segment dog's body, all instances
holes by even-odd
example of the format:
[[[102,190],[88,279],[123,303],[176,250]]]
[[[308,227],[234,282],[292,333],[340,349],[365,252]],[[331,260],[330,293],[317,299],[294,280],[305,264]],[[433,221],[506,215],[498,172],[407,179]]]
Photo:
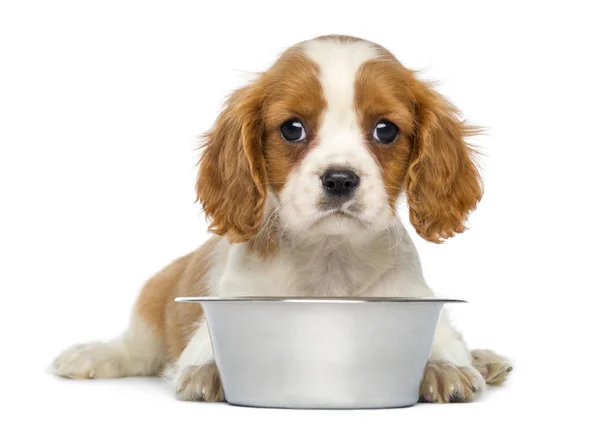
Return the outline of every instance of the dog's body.
[[[473,130],[456,118],[456,110],[407,70],[386,50],[368,41],[331,35],[292,46],[260,79],[234,93],[206,139],[196,191],[216,235],[198,250],[175,261],[146,283],[135,306],[128,330],[113,342],[78,345],[58,356],[53,366],[57,375],[82,378],[108,378],[162,373],[172,378],[179,399],[221,401],[223,396],[206,323],[199,305],[174,303],[175,296],[345,296],[418,297],[434,295],[423,278],[415,246],[394,212],[400,192],[405,191],[411,210],[411,222],[423,238],[437,243],[464,230],[464,221],[482,195],[480,180],[464,139]],[[420,391],[424,401],[469,401],[488,384],[502,383],[511,368],[505,359],[488,350],[471,351],[443,313]]]

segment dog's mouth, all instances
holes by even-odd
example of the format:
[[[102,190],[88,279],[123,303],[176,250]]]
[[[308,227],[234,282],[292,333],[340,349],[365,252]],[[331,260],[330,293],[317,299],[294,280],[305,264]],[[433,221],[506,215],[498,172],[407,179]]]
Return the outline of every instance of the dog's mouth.
[[[316,226],[330,221],[339,225],[347,224],[352,223],[360,224],[362,226],[367,227],[368,223],[357,214],[358,213],[339,208],[331,209],[319,212],[313,216],[311,226]]]
[[[342,210],[332,210],[330,214],[330,216],[335,217],[343,217],[353,219],[357,219],[358,221],[358,217],[353,213]]]

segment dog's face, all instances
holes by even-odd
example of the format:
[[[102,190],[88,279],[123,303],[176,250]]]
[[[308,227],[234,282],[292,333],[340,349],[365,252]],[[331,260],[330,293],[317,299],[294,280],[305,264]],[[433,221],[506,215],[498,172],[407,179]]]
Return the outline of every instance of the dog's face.
[[[356,234],[386,229],[395,215],[395,206],[401,192],[406,191],[412,222],[419,234],[427,240],[438,242],[464,230],[464,222],[481,197],[480,179],[464,139],[472,130],[459,120],[455,109],[427,85],[420,81],[385,49],[367,41],[344,37],[331,36],[303,42],[285,52],[275,64],[251,84],[233,93],[211,132],[207,136],[197,184],[198,197],[212,222],[211,229],[235,242],[251,240],[270,216],[276,215],[282,227],[292,233],[321,235]]]

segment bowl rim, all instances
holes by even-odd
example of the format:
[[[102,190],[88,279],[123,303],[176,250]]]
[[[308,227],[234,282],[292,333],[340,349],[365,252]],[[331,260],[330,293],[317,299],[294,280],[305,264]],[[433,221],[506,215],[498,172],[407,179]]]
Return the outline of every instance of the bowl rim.
[[[403,303],[467,303],[467,300],[435,297],[310,297],[304,296],[300,297],[286,296],[228,296],[224,297],[210,296],[201,296],[197,297],[176,297],[174,302],[242,302],[263,301],[276,302],[295,303],[299,302],[306,303],[370,303],[374,302]]]

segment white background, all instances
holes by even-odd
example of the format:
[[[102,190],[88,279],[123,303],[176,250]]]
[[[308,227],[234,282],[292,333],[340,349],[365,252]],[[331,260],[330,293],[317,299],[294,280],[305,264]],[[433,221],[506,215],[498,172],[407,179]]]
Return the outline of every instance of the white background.
[[[0,174],[1,394],[0,423],[55,419],[63,423],[220,423],[228,419],[268,422],[312,421],[390,423],[474,422],[499,423],[518,419],[569,418],[594,406],[598,392],[597,323],[599,213],[598,208],[599,103],[598,22],[591,2],[518,2],[386,2],[367,0],[355,4],[304,0],[300,2],[247,2],[5,1],[0,2]],[[485,197],[470,221],[470,231],[440,246],[416,239],[429,283],[442,294],[469,299],[468,305],[453,307],[453,315],[472,347],[492,348],[514,359],[515,369],[508,384],[470,405],[419,405],[410,409],[350,412],[264,410],[176,401],[168,385],[157,378],[83,382],[58,379],[45,371],[54,356],[72,343],[113,337],[124,328],[130,308],[143,281],[174,258],[195,248],[207,237],[205,222],[193,197],[198,136],[210,127],[226,94],[243,83],[247,72],[263,71],[289,44],[328,33],[343,33],[371,39],[393,51],[404,64],[439,82],[438,89],[459,107],[470,121],[488,127],[488,135],[473,141],[486,152],[482,162],[486,187]],[[13,422],[1,417],[19,414]]]

